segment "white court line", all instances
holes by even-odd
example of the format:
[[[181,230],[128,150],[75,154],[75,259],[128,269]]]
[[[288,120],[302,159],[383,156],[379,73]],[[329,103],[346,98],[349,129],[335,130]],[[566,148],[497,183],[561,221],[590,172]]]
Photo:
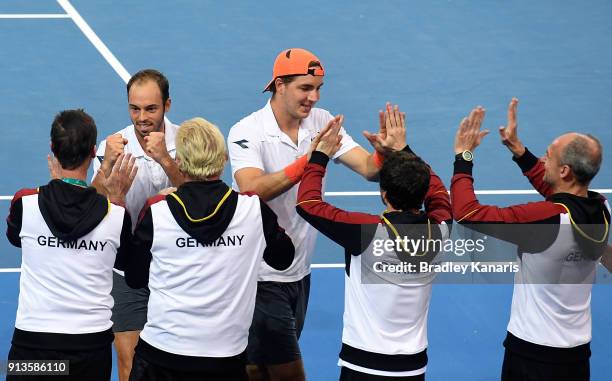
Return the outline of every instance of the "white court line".
[[[58,4],[64,9],[70,18],[74,21],[77,26],[106,60],[126,84],[131,76],[129,73],[92,29],[68,0],[57,0]]]
[[[70,18],[69,14],[0,14],[0,19],[59,19]]]
[[[519,195],[534,194],[538,194],[538,192],[534,190],[476,190],[474,194],[481,195]],[[340,196],[379,196],[380,193],[376,191],[357,191],[355,192],[325,192],[325,196],[331,196],[329,197]],[[592,191],[603,194],[612,194],[612,189],[592,189]],[[12,200],[12,196],[0,196],[0,201],[5,200]]]
[[[0,273],[16,273],[21,272],[21,269],[19,268],[0,268]]]
[[[517,195],[534,194],[538,194],[538,192],[534,190],[476,190],[474,194],[481,195]],[[359,191],[355,192],[325,192],[325,196],[379,196],[380,193],[377,191]],[[603,194],[612,194],[612,189],[590,189],[593,191]]]
[[[311,267],[314,268],[345,268],[345,264],[343,263],[325,263],[323,264],[312,264]]]
[[[314,268],[344,268],[346,264],[340,263],[326,263],[324,264],[312,264],[311,267]],[[17,273],[21,272],[21,268],[0,268],[0,273]]]

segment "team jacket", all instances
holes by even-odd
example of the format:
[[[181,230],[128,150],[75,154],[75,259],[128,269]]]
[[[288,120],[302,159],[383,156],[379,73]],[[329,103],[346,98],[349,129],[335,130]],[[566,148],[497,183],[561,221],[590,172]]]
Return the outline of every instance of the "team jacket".
[[[551,188],[544,180],[544,164],[527,149],[523,156],[515,160],[536,190],[545,197],[544,201],[501,207],[480,204],[474,194],[472,172],[473,163],[456,160],[451,186],[451,193],[454,218],[461,223],[470,223],[472,228],[517,245],[519,270],[515,275],[515,283],[507,338],[504,343],[507,349],[538,360],[552,362],[570,361],[590,356],[591,324],[590,300],[592,284],[595,279],[596,265],[608,241],[609,206],[604,196],[590,191],[587,198],[565,193],[553,194]]]
[[[290,239],[278,225],[276,215],[258,196],[238,194],[222,181],[194,182],[183,183],[173,195],[152,197],[145,205],[134,233],[133,248],[126,262],[125,274],[128,285],[135,288],[150,286],[147,322],[140,336],[141,340],[136,350],[148,361],[173,369],[200,371],[211,370],[219,371],[244,365],[244,355],[254,308],[258,273],[262,259],[275,269],[282,270],[289,267],[294,258],[294,247]]]
[[[23,189],[16,193],[12,201],[7,222],[7,237],[12,244],[22,249],[22,258],[19,301],[13,339],[14,344],[35,348],[59,350],[75,350],[91,348],[108,344],[113,341],[111,315],[113,300],[110,294],[112,286],[112,269],[116,259],[117,251],[126,247],[131,237],[131,219],[123,206],[112,204],[92,187],[86,188],[68,184],[60,180],[53,180],[49,184],[36,189]]]
[[[321,185],[329,158],[323,153],[314,151],[306,168],[299,187],[297,210],[300,215],[317,229],[345,249],[345,302],[343,336],[339,364],[364,373],[391,376],[403,376],[424,373],[427,362],[427,320],[433,275],[421,276],[415,281],[404,284],[398,284],[378,278],[372,270],[371,260],[377,258],[372,252],[372,244],[376,238],[395,238],[381,216],[346,211],[336,208],[322,200]],[[439,177],[432,170],[429,188],[425,198],[425,211],[415,214],[408,212],[392,212],[383,215],[404,235],[403,229],[413,230],[408,236],[419,238],[426,235],[429,226],[433,240],[448,238],[451,213],[449,196]]]

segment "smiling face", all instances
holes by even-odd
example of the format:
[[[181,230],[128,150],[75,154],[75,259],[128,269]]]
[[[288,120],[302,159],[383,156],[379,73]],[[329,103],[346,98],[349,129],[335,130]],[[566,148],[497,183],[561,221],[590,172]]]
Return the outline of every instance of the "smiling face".
[[[275,96],[283,106],[283,110],[293,119],[303,119],[307,117],[314,106],[318,101],[320,97],[320,90],[323,84],[323,76],[303,75],[295,77],[295,79],[288,83],[282,82],[282,79],[277,79],[276,84],[276,91]]]
[[[128,98],[130,118],[134,126],[138,140],[142,142],[144,137],[149,135],[152,132],[164,132],[164,118],[165,112],[169,111],[171,102],[169,99],[164,103],[160,89],[156,82],[151,80],[146,80],[142,82],[134,83],[129,91]]]

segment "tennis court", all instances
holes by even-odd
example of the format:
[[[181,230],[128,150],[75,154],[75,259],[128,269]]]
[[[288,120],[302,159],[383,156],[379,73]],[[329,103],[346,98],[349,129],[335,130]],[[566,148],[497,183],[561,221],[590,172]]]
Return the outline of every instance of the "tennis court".
[[[554,137],[571,130],[595,134],[604,146],[603,166],[591,187],[612,197],[612,76],[612,2],[601,0],[587,2],[541,0],[493,1],[478,0],[360,1],[267,2],[178,0],[172,1],[3,0],[0,4],[1,61],[0,117],[4,122],[0,147],[0,208],[7,214],[11,197],[18,189],[48,182],[46,156],[49,150],[49,127],[55,113],[66,108],[83,108],[97,120],[99,140],[129,124],[125,86],[130,74],[147,67],[157,68],[169,77],[173,110],[166,116],[176,124],[198,115],[216,123],[226,135],[235,122],[264,105],[268,95],[260,93],[270,77],[274,56],[285,47],[304,47],[316,53],[325,65],[326,75],[319,106],[345,116],[345,129],[361,144],[369,148],[360,131],[377,129],[377,112],[387,100],[399,104],[407,114],[409,143],[432,166],[448,187],[452,172],[452,143],[458,122],[474,105],[486,106],[485,127],[493,131],[476,153],[474,175],[481,202],[505,205],[538,199],[493,130],[505,122],[506,105],[512,96],[519,97],[519,136],[535,154],[542,154]],[[513,285],[439,284],[434,287],[429,319],[428,380],[486,381],[499,379]],[[301,343],[309,380],[335,380],[339,372],[336,365],[341,336],[343,300],[342,249],[320,236],[317,246],[310,303]],[[593,292],[592,381],[609,380],[612,373],[612,303],[612,277],[600,266]],[[327,200],[345,209],[379,213],[382,209],[375,183],[368,183],[341,165],[331,165],[327,185]],[[0,361],[5,361],[13,331],[19,283],[20,252],[2,238],[0,248]],[[229,167],[223,177],[230,183]]]

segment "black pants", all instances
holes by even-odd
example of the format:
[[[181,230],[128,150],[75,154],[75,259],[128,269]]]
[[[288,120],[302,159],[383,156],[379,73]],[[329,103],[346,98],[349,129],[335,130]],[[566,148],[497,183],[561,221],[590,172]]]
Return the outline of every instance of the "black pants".
[[[248,378],[245,367],[231,371],[221,373],[209,372],[189,372],[166,368],[149,362],[144,359],[136,352],[133,360],[132,369],[130,374],[129,381],[196,381],[248,381]]]
[[[258,282],[255,308],[252,322],[249,332],[248,345],[247,349],[248,363],[256,365],[272,365],[289,363],[301,359],[301,354],[298,341],[304,325],[310,290],[310,274],[298,281],[286,283],[282,282],[270,282],[266,281]]]
[[[339,381],[425,381],[425,374],[418,375],[414,376],[398,377],[381,376],[368,374],[356,371],[342,366]]]
[[[590,380],[590,364],[588,358],[577,362],[563,363],[552,363],[542,362],[521,356],[506,349],[503,363],[501,381],[586,381]]]
[[[7,381],[23,381],[38,380],[45,381],[49,380],[100,381],[107,381],[111,379],[112,363],[112,352],[111,343],[100,348],[88,351],[61,351],[34,349],[19,346],[13,344],[10,349],[7,360],[69,360],[69,376],[21,376],[11,375],[6,378]]]

